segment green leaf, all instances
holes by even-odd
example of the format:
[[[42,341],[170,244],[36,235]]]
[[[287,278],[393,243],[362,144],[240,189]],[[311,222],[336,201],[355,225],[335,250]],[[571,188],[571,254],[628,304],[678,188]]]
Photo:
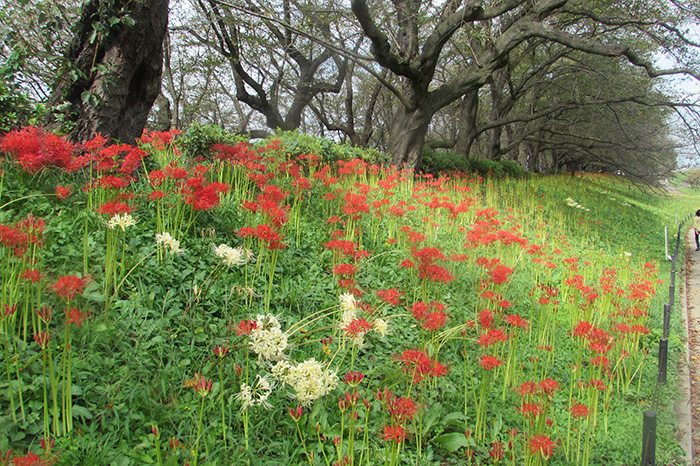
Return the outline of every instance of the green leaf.
[[[439,436],[434,439],[434,443],[438,444],[450,452],[455,452],[460,448],[469,446],[467,439],[463,433],[458,433],[450,433],[444,434]]]
[[[93,416],[92,415],[88,409],[82,406],[77,405],[73,405],[72,408],[73,417],[80,417],[86,420],[90,420]]]
[[[424,418],[423,427],[423,434],[427,434],[432,428],[436,423],[437,419],[441,416],[443,409],[441,403],[435,403],[430,409],[430,410]]]

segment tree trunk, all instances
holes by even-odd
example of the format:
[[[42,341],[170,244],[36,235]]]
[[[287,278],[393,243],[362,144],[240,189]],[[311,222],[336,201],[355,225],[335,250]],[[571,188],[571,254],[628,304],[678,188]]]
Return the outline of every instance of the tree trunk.
[[[418,107],[410,110],[402,106],[395,116],[391,125],[388,144],[389,153],[392,154],[392,164],[394,165],[417,169],[420,163],[426,134],[433,114]]]
[[[126,0],[90,0],[83,8],[76,32],[66,54],[67,61],[73,64],[74,70],[66,70],[54,88],[49,105],[55,108],[67,102],[71,105],[67,118],[73,125],[68,135],[75,141],[87,140],[98,134],[127,143],[133,143],[134,139],[140,136],[147,120],[148,114],[160,90],[163,55],[163,40],[167,29],[168,11],[168,0],[145,0],[137,2]],[[79,76],[75,80],[69,76]]]
[[[459,127],[456,142],[455,149],[456,153],[469,158],[471,148],[477,137],[477,118],[479,102],[479,89],[477,88],[469,92],[461,99],[460,108],[460,116],[458,122]]]

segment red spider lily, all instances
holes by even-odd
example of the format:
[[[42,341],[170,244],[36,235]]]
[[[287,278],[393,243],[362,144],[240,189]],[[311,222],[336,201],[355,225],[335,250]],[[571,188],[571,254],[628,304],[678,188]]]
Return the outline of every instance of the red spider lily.
[[[478,316],[480,326],[485,329],[489,329],[493,325],[494,319],[493,313],[489,309],[485,309],[479,313]]]
[[[419,278],[426,280],[443,283],[454,281],[454,277],[450,273],[448,270],[443,267],[434,264],[430,264],[423,267],[419,267]]]
[[[436,331],[442,328],[445,324],[447,320],[447,315],[441,310],[436,310],[438,311],[431,312],[427,315],[423,324],[423,328],[430,331]]]
[[[207,381],[204,377],[198,374],[195,374],[193,388],[195,389],[196,393],[205,398],[211,391],[212,385],[212,381],[211,379]]]
[[[359,385],[365,377],[365,374],[359,371],[356,372],[350,371],[345,374],[344,379],[345,383],[353,387],[355,387]]]
[[[539,385],[540,388],[545,394],[550,395],[556,390],[560,387],[559,386],[557,382],[552,379],[548,378],[540,382]]]
[[[574,336],[583,337],[588,337],[589,332],[590,332],[593,327],[591,323],[586,321],[579,321],[579,322],[576,326],[572,332]]]
[[[342,240],[334,239],[322,245],[326,249],[328,249],[340,253],[341,256],[346,256],[353,257],[354,260],[358,260],[366,257],[370,254],[368,252],[360,249],[354,242],[347,240]]]
[[[130,183],[130,181],[118,176],[110,175],[102,175],[98,180],[98,185],[103,188],[108,189],[119,189],[126,188]]]
[[[480,346],[484,348],[487,348],[491,346],[500,342],[507,341],[509,337],[507,333],[506,335],[501,329],[489,329],[488,331],[480,336],[477,341]]]
[[[342,175],[346,175],[353,174],[362,175],[366,173],[367,163],[360,159],[355,158],[349,161],[339,160],[337,161],[338,169],[338,173]]]
[[[494,462],[498,462],[502,460],[504,456],[504,443],[498,440],[495,440],[491,449],[489,449],[489,454],[491,458]]]
[[[440,377],[447,373],[447,367],[435,360],[433,360],[423,352],[418,350],[405,350],[399,358],[402,363],[402,369],[404,373],[412,376],[414,382],[421,382],[426,377]]]
[[[601,391],[603,391],[606,389],[604,381],[600,379],[591,379],[586,383],[585,387],[587,388],[592,387]]]
[[[34,341],[38,344],[41,349],[45,349],[49,342],[50,336],[48,332],[42,331],[43,332],[35,333],[33,336]]]
[[[216,206],[220,203],[220,193],[226,193],[230,189],[228,185],[222,183],[214,182],[205,185],[200,178],[192,178],[188,180],[188,189],[184,191],[186,203],[192,206],[193,210],[208,210]]]
[[[51,167],[55,167],[67,170],[71,169],[72,155],[74,148],[65,138],[49,133],[42,129],[33,127],[27,127],[20,130],[15,130],[4,135],[0,141],[0,151],[10,153],[24,170],[31,174],[39,172]]]
[[[24,245],[27,241],[27,235],[18,228],[0,224],[0,245],[10,248],[15,248]]]
[[[438,248],[430,247],[426,247],[419,249],[414,247],[411,252],[411,256],[417,259],[421,265],[427,266],[434,263],[439,260],[443,261],[446,259],[444,255]]]
[[[259,241],[261,241],[267,244],[268,249],[282,249],[286,246],[281,243],[282,236],[277,233],[267,224],[261,224],[255,227],[257,228],[247,227],[242,228],[237,232],[243,237],[257,237]]]
[[[32,283],[36,283],[40,281],[43,277],[44,276],[39,270],[33,269],[27,269],[22,273],[21,278],[31,281]]]
[[[347,337],[351,339],[355,338],[367,332],[372,329],[372,325],[363,318],[358,318],[353,320],[348,324],[344,328]]]
[[[392,397],[386,400],[387,409],[394,423],[403,425],[412,420],[418,409],[414,401],[411,397]]]
[[[339,264],[334,267],[333,272],[334,275],[344,277],[354,277],[357,272],[357,268],[351,264]]]
[[[571,407],[570,411],[573,417],[575,418],[588,417],[589,413],[589,410],[587,406],[583,404],[577,403]]]
[[[6,302],[4,305],[3,317],[6,318],[10,317],[12,315],[16,312],[17,308],[17,303],[16,303],[11,306],[9,306]]]
[[[52,316],[52,312],[53,308],[52,307],[48,307],[44,305],[41,310],[36,308],[35,312],[40,319],[40,320],[46,324],[50,322]]]
[[[88,313],[82,313],[79,309],[75,308],[71,308],[65,310],[66,316],[66,325],[73,323],[80,327],[82,324],[83,319],[87,317]]]
[[[492,282],[496,284],[502,284],[508,282],[510,276],[515,270],[503,265],[498,265],[489,274]]]
[[[394,306],[400,306],[400,299],[404,294],[400,292],[396,288],[390,289],[378,290],[376,294],[380,299],[382,301],[393,305]]]
[[[125,203],[113,201],[103,203],[97,211],[98,213],[110,216],[111,217],[118,214],[132,213],[136,208],[132,207]]]
[[[407,430],[403,426],[399,425],[388,425],[384,427],[383,439],[388,443],[393,441],[398,444],[405,440],[407,436]]]
[[[538,384],[532,381],[528,381],[523,383],[519,389],[516,390],[521,394],[521,395],[524,399],[527,395],[533,395],[537,392],[538,388]]]
[[[155,131],[151,131],[144,129],[141,137],[137,140],[143,144],[149,144],[157,150],[166,150],[165,146],[169,146],[173,144],[175,139],[182,131],[175,129],[165,132]]]
[[[54,292],[60,297],[69,302],[74,298],[76,294],[81,293],[84,289],[89,280],[87,277],[81,278],[74,275],[67,275],[59,278],[50,288]]]
[[[342,396],[338,400],[339,410],[344,411],[349,408],[353,408],[356,406],[359,399],[359,393],[356,391],[351,392],[353,393],[347,392]]]
[[[607,368],[609,365],[609,361],[607,357],[603,356],[598,356],[590,360],[590,363],[596,366],[601,366],[599,367]]]
[[[542,412],[541,406],[537,403],[523,403],[523,404],[520,410],[521,414],[526,418],[533,419],[540,415]]]
[[[299,421],[303,413],[303,408],[299,405],[296,409],[293,408],[289,408],[289,413],[292,418],[295,422]]]
[[[234,326],[237,336],[246,335],[250,335],[253,330],[257,328],[257,322],[254,320],[245,319],[240,321],[240,323]]]
[[[28,453],[26,456],[13,458],[12,463],[15,466],[49,466],[55,464],[59,458],[55,455],[48,458],[43,459],[37,455],[33,453]],[[6,456],[4,464],[9,464],[10,450]]]
[[[351,192],[347,192],[344,198],[344,204],[342,208],[343,213],[355,220],[361,218],[361,213],[369,213],[369,207],[367,204],[367,200],[366,196],[362,195],[358,195]]]
[[[530,438],[529,445],[531,454],[535,455],[540,453],[545,459],[549,459],[552,456],[555,444],[550,438],[544,435],[536,435]]]
[[[163,191],[159,190],[155,190],[148,195],[148,199],[153,201],[157,201],[166,197],[166,195]]]
[[[504,362],[493,356],[489,355],[482,355],[480,359],[480,364],[485,370],[489,371],[501,365]]]
[[[222,161],[231,160],[240,162],[246,160],[259,160],[263,159],[254,152],[255,151],[250,150],[251,146],[249,143],[241,142],[234,146],[230,146],[218,143],[213,145],[211,149],[216,159]]]
[[[221,358],[225,357],[229,350],[229,348],[224,345],[219,345],[214,348],[213,349],[213,353],[220,358]]]
[[[523,330],[527,330],[528,326],[528,322],[523,318],[519,315],[509,315],[504,318],[505,321],[513,327],[518,328],[522,328]]]
[[[500,258],[495,258],[490,260],[484,257],[480,257],[476,259],[476,264],[480,265],[486,269],[487,270],[491,270],[495,268],[500,262]]]
[[[63,200],[67,199],[71,194],[72,190],[72,186],[62,186],[60,185],[56,187],[56,194],[58,198],[58,199]]]

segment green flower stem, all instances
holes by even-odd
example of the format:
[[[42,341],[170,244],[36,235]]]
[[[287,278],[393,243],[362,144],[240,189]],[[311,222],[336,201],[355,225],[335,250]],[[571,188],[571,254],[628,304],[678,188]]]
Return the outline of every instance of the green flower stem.
[[[201,396],[198,424],[197,427],[197,433],[195,445],[194,450],[194,455],[193,466],[197,466],[198,462],[199,450],[200,437],[203,423],[203,419],[204,405],[205,396]]]
[[[326,466],[330,466],[330,462],[327,456],[323,443],[321,439],[320,428],[320,424],[316,425],[317,438],[320,449],[324,457],[325,462]]]
[[[314,464],[306,446],[304,436],[303,438],[299,424],[299,420],[295,418],[294,419],[295,423],[297,432],[303,447],[305,454],[305,455],[310,466],[314,466]]]
[[[220,399],[222,422],[222,432],[224,447],[228,446],[227,445],[227,441],[226,430],[227,428],[225,416],[225,411],[224,388],[223,370],[223,366],[220,359],[219,364],[220,390]]]
[[[8,394],[9,392],[12,419],[15,424],[17,421],[15,404],[12,386],[12,380],[11,371],[12,373],[10,362],[11,356],[7,339],[7,331],[2,331],[5,354],[6,372],[8,383]],[[7,322],[5,326],[7,328]]]

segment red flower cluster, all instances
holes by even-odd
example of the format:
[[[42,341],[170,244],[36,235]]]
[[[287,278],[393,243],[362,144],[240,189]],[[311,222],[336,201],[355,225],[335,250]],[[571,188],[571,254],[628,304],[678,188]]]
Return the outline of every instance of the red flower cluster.
[[[423,352],[418,350],[405,350],[399,358],[402,364],[402,368],[403,372],[411,376],[414,382],[421,382],[426,377],[441,377],[447,373],[447,367],[435,360],[433,360]]]
[[[280,234],[276,233],[270,225],[264,224],[260,224],[255,227],[256,228],[248,227],[241,228],[238,232],[243,238],[252,237],[256,237],[260,242],[266,243],[266,247],[272,250],[279,249],[283,249],[286,245],[281,242],[283,238]]]
[[[81,293],[84,289],[89,280],[86,277],[80,278],[74,275],[67,275],[59,278],[51,287],[51,291],[55,292],[60,297],[69,302],[74,298],[76,294]]]
[[[380,299],[382,301],[390,304],[394,306],[400,306],[400,298],[404,295],[395,288],[392,289],[378,290],[376,294]]]
[[[444,311],[446,307],[442,304],[434,301],[428,304],[422,301],[414,304],[411,309],[414,317],[423,327],[424,329],[432,331],[438,330],[444,326],[447,320],[447,316]]]
[[[550,438],[544,435],[536,435],[531,438],[529,444],[531,454],[535,455],[540,454],[546,459],[548,459],[552,456],[555,444]]]
[[[0,151],[11,154],[19,165],[30,174],[34,174],[48,168],[53,167],[68,170],[72,168],[72,154],[75,147],[63,138],[36,127],[26,127],[19,130],[14,130],[4,135],[0,141]]]
[[[482,355],[480,359],[480,364],[485,370],[489,371],[501,365],[503,361],[491,355]]]

